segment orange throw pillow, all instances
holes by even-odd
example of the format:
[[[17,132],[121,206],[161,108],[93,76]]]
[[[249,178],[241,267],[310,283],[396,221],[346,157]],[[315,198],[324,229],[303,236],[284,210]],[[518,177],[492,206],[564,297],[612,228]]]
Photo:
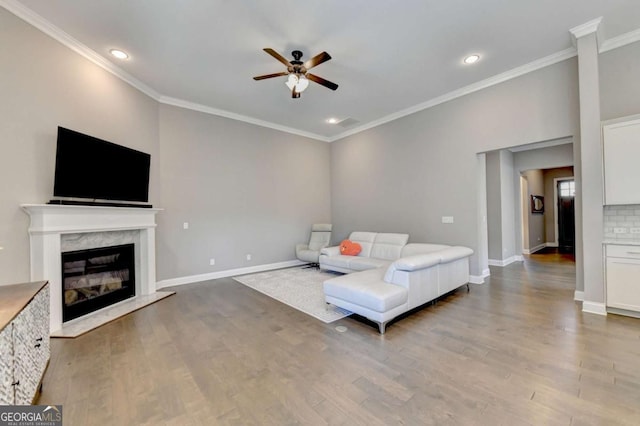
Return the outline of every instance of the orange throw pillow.
[[[361,251],[361,245],[357,243],[355,243],[347,239],[348,240],[343,240],[340,245],[340,253],[343,255],[355,256],[359,254]]]

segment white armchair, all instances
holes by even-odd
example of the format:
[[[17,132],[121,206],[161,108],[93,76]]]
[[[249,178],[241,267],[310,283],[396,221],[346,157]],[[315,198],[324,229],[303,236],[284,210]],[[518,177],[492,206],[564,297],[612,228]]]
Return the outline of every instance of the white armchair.
[[[311,264],[314,266],[318,264],[319,257],[321,249],[328,247],[330,243],[332,226],[331,224],[313,224],[310,240],[308,244],[300,244],[296,245],[296,257],[300,260]]]

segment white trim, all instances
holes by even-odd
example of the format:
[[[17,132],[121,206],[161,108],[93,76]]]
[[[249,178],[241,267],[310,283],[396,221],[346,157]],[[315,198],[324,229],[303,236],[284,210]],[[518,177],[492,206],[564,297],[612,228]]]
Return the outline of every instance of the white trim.
[[[496,266],[503,267],[508,265],[517,261],[523,261],[523,260],[522,256],[516,255],[515,255],[503,260],[488,259],[488,264],[491,266]]]
[[[524,249],[522,250],[523,254],[525,254],[529,255],[541,250],[547,247],[546,243],[543,243],[539,245],[530,249]]]
[[[598,33],[600,29],[600,25],[602,21],[602,17],[599,17],[570,29],[569,32],[571,33],[574,44],[575,45],[576,40],[580,38],[594,33]]]
[[[469,281],[467,281],[471,284],[483,284],[485,283],[484,278],[486,278],[481,275],[470,275],[469,277]]]
[[[640,29],[635,30],[613,38],[607,40],[602,42],[598,53],[603,53],[612,50],[640,41]]]
[[[603,303],[593,302],[587,301],[583,301],[583,306],[582,311],[586,313],[590,313],[600,315],[606,316],[607,314],[606,305]]]
[[[235,120],[292,134],[317,140],[325,142],[329,142],[332,140],[328,137],[273,123],[247,116],[211,107],[175,98],[164,96],[160,96],[158,102],[165,104],[191,110]]]
[[[469,283],[476,284],[484,284],[484,279],[490,276],[490,269],[486,268],[488,269],[484,269],[481,273],[481,275],[470,275],[469,279]]]
[[[417,112],[504,82],[577,56],[576,47],[571,47],[467,86],[455,90],[409,108],[397,112],[331,137],[327,137],[223,110],[169,97],[160,93],[114,64],[24,5],[17,0],[0,0],[0,6],[64,45],[142,92],[160,103],[177,106],[248,123],[314,139],[327,142],[333,142]],[[640,41],[640,29],[620,35],[602,43],[601,53]],[[599,30],[601,17],[569,30],[573,37],[578,38]]]
[[[549,140],[547,141],[527,144],[506,148],[507,149],[512,152],[520,152],[538,149],[557,146],[574,143],[571,136]]]
[[[551,247],[555,248],[559,247],[559,244],[556,242],[546,242],[545,245],[547,247]]]
[[[577,301],[584,301],[584,291],[575,290],[574,295],[574,300]]]
[[[228,277],[246,274],[297,266],[306,264],[298,260],[292,260],[269,264],[233,269],[202,274],[169,279],[156,282],[156,289],[182,285]]]
[[[640,312],[633,310],[622,309],[613,307],[607,307],[607,312],[612,314],[628,316],[636,318],[640,318]]]
[[[403,117],[481,90],[504,82],[568,59],[577,55],[576,49],[572,47],[524,65],[450,92],[414,106],[391,114],[363,125],[329,138],[329,142],[335,141]]]

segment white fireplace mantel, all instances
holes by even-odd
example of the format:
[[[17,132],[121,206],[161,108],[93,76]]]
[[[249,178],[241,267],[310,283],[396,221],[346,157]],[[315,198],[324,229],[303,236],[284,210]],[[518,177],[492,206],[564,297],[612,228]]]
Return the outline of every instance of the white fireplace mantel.
[[[30,263],[31,281],[47,280],[50,284],[50,331],[54,332],[62,328],[62,293],[61,234],[69,234],[135,230],[140,231],[140,268],[136,288],[136,295],[151,295],[156,292],[155,231],[155,215],[163,209],[122,207],[84,206],[72,205],[22,204],[22,208],[31,218],[29,230],[31,252]]]

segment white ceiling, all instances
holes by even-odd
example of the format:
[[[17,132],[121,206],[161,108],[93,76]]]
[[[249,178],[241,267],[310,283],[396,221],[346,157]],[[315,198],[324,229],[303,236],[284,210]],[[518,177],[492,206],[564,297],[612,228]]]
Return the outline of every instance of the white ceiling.
[[[570,29],[602,16],[601,41],[617,38],[640,28],[640,0],[402,0],[245,1],[219,0],[0,0],[0,4],[22,16],[29,15],[31,20],[53,25],[52,33],[67,34],[153,90],[163,102],[178,104],[184,103],[196,108],[261,123],[325,140],[331,140],[413,110],[419,109],[452,92],[531,63],[546,63],[573,55]],[[303,61],[325,50],[334,58],[313,69],[313,73],[341,85],[335,93],[312,82],[300,99],[292,99],[282,77],[255,82],[252,76],[283,71],[285,67],[261,50],[269,46],[288,58],[293,49],[303,50]],[[349,129],[325,123],[328,117],[352,118],[360,122]],[[132,56],[126,62],[113,59],[108,53],[113,47],[124,50]],[[462,58],[471,53],[481,54],[482,60],[474,65],[462,65]]]

